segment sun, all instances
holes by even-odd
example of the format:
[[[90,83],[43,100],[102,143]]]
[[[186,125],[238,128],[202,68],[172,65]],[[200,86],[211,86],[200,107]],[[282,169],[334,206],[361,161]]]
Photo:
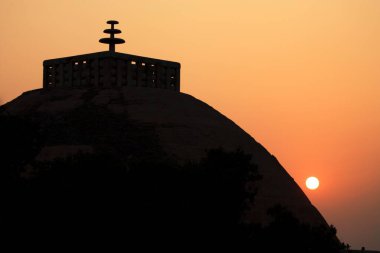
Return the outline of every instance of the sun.
[[[308,189],[314,190],[318,188],[319,186],[319,182],[318,178],[311,176],[313,177],[308,177],[306,180],[306,185]]]

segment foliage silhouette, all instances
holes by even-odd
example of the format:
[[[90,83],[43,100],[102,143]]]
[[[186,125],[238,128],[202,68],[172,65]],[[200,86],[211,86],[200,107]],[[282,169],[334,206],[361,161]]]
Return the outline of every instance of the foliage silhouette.
[[[5,115],[0,115],[0,133],[2,149],[2,154],[1,158],[2,168],[0,171],[1,186],[11,181],[10,176],[15,179],[20,171],[20,169],[33,159],[40,149],[42,142],[42,137],[38,131],[38,127],[29,120],[23,119],[23,118]]]
[[[173,248],[179,251],[191,250],[221,250],[235,252],[269,252],[280,251],[303,252],[338,252],[345,246],[336,238],[336,229],[332,226],[313,227],[299,222],[288,210],[278,206],[267,211],[273,218],[272,222],[266,226],[245,223],[242,219],[249,206],[254,204],[255,182],[260,179],[256,165],[251,163],[251,156],[240,150],[229,152],[219,149],[209,150],[206,156],[198,162],[180,165],[157,156],[121,158],[119,153],[106,152],[87,154],[79,154],[74,156],[47,162],[37,162],[32,159],[40,149],[41,137],[36,128],[20,119],[2,117],[1,122],[1,136],[6,142],[9,148],[2,167],[2,191],[1,232],[6,235],[2,239],[32,239],[36,243],[44,244],[48,241],[54,242],[58,245],[67,245],[76,242],[92,246],[104,243],[120,246],[124,249],[131,249],[137,245],[141,249],[151,247],[168,249]],[[33,173],[25,174],[23,170],[26,164],[33,168]]]
[[[290,212],[284,207],[280,205],[276,205],[268,210],[268,214],[272,217],[272,221],[265,227],[257,227],[252,240],[256,247],[265,250],[264,252],[277,252],[282,251],[285,249],[291,250],[291,252],[310,252],[314,253],[325,252],[329,253],[336,252],[340,252],[346,248],[345,244],[340,242],[336,235],[336,229],[333,225],[328,226],[322,225],[316,226],[312,226],[309,224],[302,223]]]

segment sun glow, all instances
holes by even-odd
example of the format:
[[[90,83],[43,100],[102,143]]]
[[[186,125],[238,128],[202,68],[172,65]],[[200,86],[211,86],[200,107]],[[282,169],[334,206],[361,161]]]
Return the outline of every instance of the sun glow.
[[[308,179],[307,177],[306,184],[307,188],[311,190],[314,190],[318,188],[319,186],[319,182],[318,178],[314,177],[309,177]]]

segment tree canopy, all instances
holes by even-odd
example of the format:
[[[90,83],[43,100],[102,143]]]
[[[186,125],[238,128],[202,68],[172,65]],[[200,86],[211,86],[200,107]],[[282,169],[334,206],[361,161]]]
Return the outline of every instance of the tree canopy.
[[[346,246],[336,238],[336,229],[332,226],[313,227],[302,223],[283,207],[277,206],[267,211],[273,218],[272,222],[266,226],[246,223],[242,218],[250,205],[254,204],[255,184],[260,178],[256,165],[251,162],[251,155],[239,150],[229,152],[220,148],[209,150],[204,158],[197,162],[180,165],[170,160],[152,158],[136,157],[125,159],[110,152],[97,152],[89,154],[80,154],[51,161],[39,162],[32,159],[40,148],[41,138],[37,128],[18,119],[1,116],[0,120],[1,138],[8,147],[1,171],[2,189],[1,231],[8,238],[32,238],[36,243],[51,240],[66,244],[75,241],[94,245],[100,242],[116,244],[126,249],[137,245],[141,248],[150,246],[155,247],[175,248],[179,251],[190,249],[229,250],[235,252],[256,251],[263,252],[285,251],[296,252],[338,252]],[[26,165],[33,169],[26,177],[23,173]]]

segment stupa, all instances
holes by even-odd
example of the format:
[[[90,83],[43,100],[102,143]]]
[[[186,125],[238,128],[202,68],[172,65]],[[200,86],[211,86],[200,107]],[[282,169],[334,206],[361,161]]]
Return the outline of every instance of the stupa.
[[[122,32],[114,27],[119,22],[111,20],[107,22],[112,27],[103,31],[111,37],[99,40],[109,45],[109,51],[73,56],[43,61],[44,71],[43,88],[27,92],[6,104],[0,107],[1,111],[9,115],[31,119],[45,135],[41,149],[33,159],[37,161],[47,161],[82,153],[90,153],[102,149],[112,150],[118,156],[124,157],[151,154],[158,149],[179,162],[198,161],[206,154],[207,149],[220,148],[233,151],[239,148],[252,155],[252,162],[257,164],[259,172],[262,176],[255,199],[255,204],[248,217],[250,221],[266,223],[269,219],[267,209],[278,204],[285,206],[301,221],[313,224],[327,224],[324,218],[309,200],[302,190],[275,157],[251,136],[232,121],[207,104],[187,94],[180,92],[180,63],[115,52],[115,46],[125,41],[114,36]]]

